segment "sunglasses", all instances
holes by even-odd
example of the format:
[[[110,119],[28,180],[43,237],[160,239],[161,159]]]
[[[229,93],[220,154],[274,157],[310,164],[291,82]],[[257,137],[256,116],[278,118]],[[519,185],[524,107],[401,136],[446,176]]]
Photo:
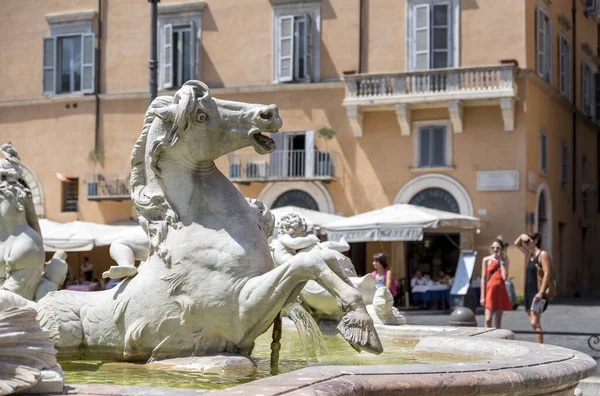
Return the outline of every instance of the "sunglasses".
[[[492,247],[491,249],[495,251],[496,250],[501,250],[501,248],[499,247]]]

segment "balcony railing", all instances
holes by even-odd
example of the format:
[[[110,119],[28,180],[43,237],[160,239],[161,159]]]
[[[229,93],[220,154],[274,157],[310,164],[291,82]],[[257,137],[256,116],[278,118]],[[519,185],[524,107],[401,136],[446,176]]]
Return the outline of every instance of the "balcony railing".
[[[474,98],[492,93],[514,93],[515,75],[513,65],[499,65],[495,66],[488,66],[463,68],[439,69],[399,73],[364,74],[346,76],[346,102],[350,102],[354,99],[382,99],[387,98],[406,99],[405,103],[412,98],[423,96],[437,96],[445,94],[471,94]],[[466,99],[459,97],[455,99]]]
[[[464,106],[500,104],[505,131],[514,130],[514,112],[517,88],[516,81],[516,67],[511,64],[500,64],[502,65],[459,68],[437,69],[396,73],[365,74],[345,76],[346,94],[343,103],[346,107],[349,120],[355,136],[359,137],[363,135],[362,126],[363,112],[375,110],[394,110],[403,135],[409,135],[412,127],[411,116],[412,109],[435,107],[439,108],[447,107],[455,132],[463,132],[462,111]]]
[[[87,196],[88,200],[126,200],[130,199],[129,174],[87,174],[85,179],[87,186]]]
[[[276,151],[266,156],[250,153],[232,153],[228,155],[228,177],[235,182],[270,181],[279,180],[333,180],[336,175],[336,153],[332,152],[297,150],[290,150],[286,151]]]

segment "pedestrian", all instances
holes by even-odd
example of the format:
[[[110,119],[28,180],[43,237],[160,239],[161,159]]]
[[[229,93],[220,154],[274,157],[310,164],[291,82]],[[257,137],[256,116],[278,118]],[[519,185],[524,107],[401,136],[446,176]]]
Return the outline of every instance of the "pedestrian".
[[[381,253],[376,253],[373,257],[372,263],[375,269],[372,273],[372,276],[375,280],[376,288],[382,287],[386,287],[390,290],[391,294],[395,297],[397,293],[397,281],[393,276],[392,272],[388,267],[387,258],[385,254]]]
[[[509,311],[513,309],[506,289],[505,282],[508,276],[508,269],[509,263],[505,253],[505,243],[500,239],[496,239],[492,244],[491,248],[493,253],[482,260],[482,278],[480,302],[485,308],[485,327],[492,327],[492,319],[495,314],[495,328],[501,328],[503,311]]]
[[[535,334],[535,341],[543,344],[543,337],[541,323],[541,315],[547,308],[548,302],[556,296],[555,286],[553,280],[551,261],[550,257],[547,251],[541,249],[542,238],[539,233],[520,235],[515,242],[516,246],[529,257],[526,273],[524,303],[533,330],[541,334]]]

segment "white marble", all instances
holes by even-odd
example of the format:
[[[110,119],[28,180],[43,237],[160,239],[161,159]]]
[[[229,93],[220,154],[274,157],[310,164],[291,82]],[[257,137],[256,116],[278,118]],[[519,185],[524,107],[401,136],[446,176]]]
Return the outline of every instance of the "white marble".
[[[31,191],[19,182],[22,177],[22,169],[21,160],[16,150],[10,142],[4,142],[1,147],[1,151],[5,158],[0,158],[0,289],[15,293],[29,300],[34,300],[51,290],[57,290],[59,285],[65,281],[61,274],[66,275],[67,265],[65,261],[67,255],[62,252],[58,253],[52,261],[45,265],[42,239]]]
[[[518,191],[520,187],[519,178],[519,170],[494,170],[492,171],[477,171],[477,191]]]
[[[55,350],[49,338],[49,333],[41,329],[36,319],[36,312],[34,303],[12,292],[0,290],[0,395],[4,395],[25,390],[29,393],[61,392],[63,388],[63,376],[61,368],[57,363]]]
[[[249,145],[259,154],[267,154],[275,150],[274,141],[264,133],[276,133],[282,125],[276,105],[259,105],[212,99],[208,86],[198,81],[189,81],[173,96],[161,96],[155,99],[146,112],[142,133],[133,148],[131,182],[132,199],[140,223],[148,238],[148,257],[137,269],[137,275],[127,278],[113,289],[95,292],[60,291],[50,293],[38,302],[38,316],[43,327],[49,329],[56,348],[63,357],[81,354],[109,359],[138,361],[229,353],[249,355],[255,339],[268,329],[286,302],[295,300],[306,282],[312,279],[337,296],[345,313],[337,330],[355,349],[378,353],[383,350],[372,321],[357,290],[347,283],[337,266],[338,252],[331,249],[315,249],[297,254],[275,269],[267,240],[269,230],[261,216],[268,216],[269,212],[249,203],[213,163],[216,158]]]

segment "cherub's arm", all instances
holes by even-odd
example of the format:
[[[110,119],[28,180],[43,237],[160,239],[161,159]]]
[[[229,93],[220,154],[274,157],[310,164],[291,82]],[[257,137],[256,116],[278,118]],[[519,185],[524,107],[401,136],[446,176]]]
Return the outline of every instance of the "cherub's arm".
[[[286,234],[284,234],[277,239],[286,247],[295,250],[299,250],[313,245],[319,242],[319,238],[312,234],[304,237],[298,237],[294,238]]]

